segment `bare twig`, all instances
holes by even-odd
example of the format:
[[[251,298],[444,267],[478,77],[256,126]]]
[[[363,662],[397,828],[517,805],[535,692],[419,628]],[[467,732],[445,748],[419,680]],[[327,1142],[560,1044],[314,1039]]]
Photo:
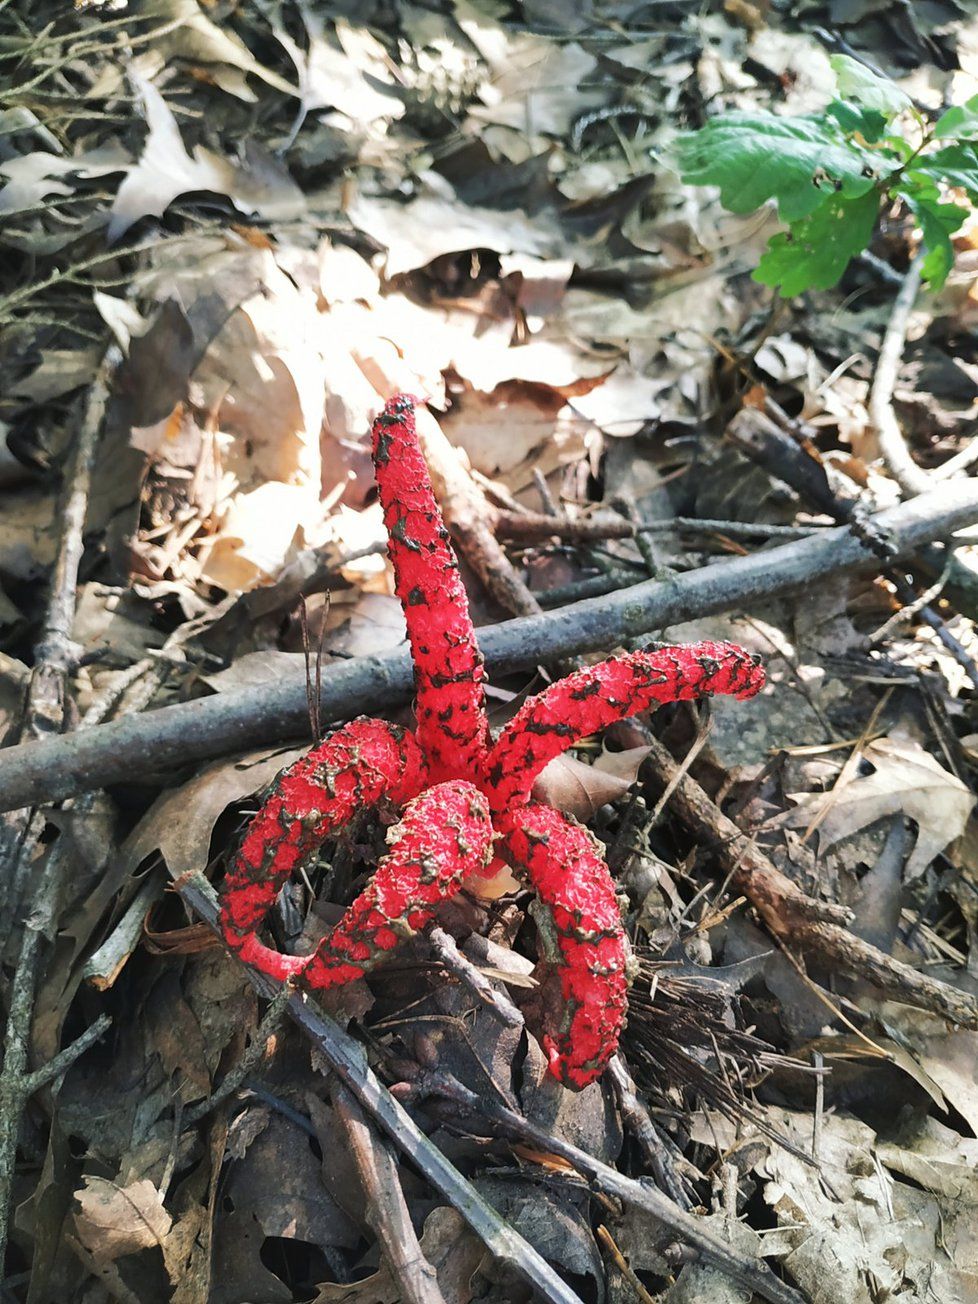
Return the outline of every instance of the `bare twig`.
[[[461,953],[453,938],[443,929],[436,926],[428,930],[427,937],[435,955],[447,969],[451,972],[504,1024],[511,1027],[522,1027],[524,1023],[523,1015],[504,992],[498,990],[480,970]]]
[[[644,1105],[639,1100],[635,1084],[622,1055],[618,1054],[609,1063],[608,1076],[614,1087],[622,1119],[633,1133],[659,1186],[681,1209],[688,1210],[692,1207],[676,1172],[670,1156]]]
[[[585,541],[632,538],[635,532],[634,527],[624,519],[608,514],[589,516],[573,519],[565,515],[555,516],[544,513],[510,511],[503,509],[495,509],[494,516],[495,534],[500,537],[522,542],[531,542],[557,538],[566,540]]]
[[[558,1136],[554,1136],[493,1098],[476,1095],[448,1073],[429,1072],[418,1080],[417,1093],[443,1097],[453,1108],[492,1122],[506,1135],[518,1141],[530,1144],[544,1153],[557,1155],[568,1162],[597,1189],[651,1215],[728,1276],[748,1287],[773,1304],[804,1304],[799,1293],[781,1281],[766,1265],[739,1252],[693,1215],[679,1208],[666,1196],[647,1183],[635,1181]]]
[[[654,1300],[630,1266],[605,1225],[601,1224],[597,1229],[597,1237],[606,1248],[616,1266],[628,1282],[640,1304],[656,1304]]]
[[[880,517],[870,517],[863,499],[841,493],[831,484],[825,467],[778,428],[772,420],[759,410],[744,408],[728,425],[727,434],[747,455],[793,488],[806,500],[838,520],[850,522],[874,553],[887,564],[894,560],[893,541],[878,525]],[[972,573],[959,562],[951,549],[944,553],[928,547],[921,550],[921,558],[929,568],[947,572],[948,587],[955,586],[964,595],[971,615],[978,591]],[[978,673],[974,659],[948,629],[946,623],[933,608],[926,604],[916,608],[921,619],[933,628],[941,641],[978,687]],[[916,604],[917,595],[904,575],[894,570],[886,572],[902,604],[909,606]],[[931,496],[940,491],[931,488]]]
[[[376,1134],[358,1103],[345,1087],[336,1084],[331,1093],[336,1114],[343,1126],[366,1199],[368,1220],[377,1237],[405,1304],[446,1304],[435,1270],[425,1257],[415,1232],[399,1178],[398,1166],[389,1144]]]
[[[909,318],[919,291],[924,253],[919,253],[912,262],[896,297],[880,350],[869,394],[868,409],[871,425],[876,435],[881,455],[888,470],[906,494],[912,496],[927,492],[931,487],[930,477],[913,461],[893,409],[892,398],[905,345]]]
[[[177,766],[307,735],[308,719],[304,676],[297,673],[256,693],[249,687],[111,722],[80,734],[0,750],[0,808],[20,807],[31,801],[51,800]],[[665,581],[647,580],[626,590],[534,617],[515,620],[479,630],[479,639],[489,667],[496,673],[535,666],[558,657],[611,649],[676,622],[720,612],[858,568],[875,559],[870,546],[847,526],[755,554],[722,561]],[[871,518],[872,527],[887,535],[896,556],[912,555],[923,543],[945,538],[978,519],[978,484],[968,481],[910,500]],[[322,716],[325,721],[349,718],[360,711],[405,700],[411,693],[412,675],[408,655],[400,650],[379,656],[360,658],[330,670],[323,683]]]
[[[119,350],[113,345],[108,348],[85,406],[64,482],[61,532],[42,631],[35,652],[35,663],[28,689],[23,734],[36,739],[63,729],[66,719],[66,683],[75,658],[70,635],[75,612],[77,583],[94,456],[109,394],[109,380],[119,360]],[[11,988],[0,1083],[0,1264],[4,1258],[21,1113],[33,1093],[61,1074],[108,1027],[108,1019],[100,1020],[54,1060],[34,1071],[29,1070],[29,1044],[44,937],[52,931],[61,884],[67,868],[68,854],[63,840],[54,844],[32,889]],[[6,819],[7,846],[14,858],[5,875],[8,885],[19,881],[18,865],[28,867],[43,818],[30,808],[17,811]],[[15,893],[10,893],[9,908],[16,908]]]

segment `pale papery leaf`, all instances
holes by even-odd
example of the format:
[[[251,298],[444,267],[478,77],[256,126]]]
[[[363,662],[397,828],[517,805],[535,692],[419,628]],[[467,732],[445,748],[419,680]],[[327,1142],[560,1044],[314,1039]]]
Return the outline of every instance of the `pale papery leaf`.
[[[322,20],[312,6],[300,5],[307,34],[307,48],[303,49],[280,25],[273,28],[274,34],[295,65],[298,72],[303,115],[319,108],[332,108],[346,115],[359,130],[367,130],[376,135],[382,135],[390,122],[401,117],[406,109],[404,103],[390,90],[382,89],[391,79],[383,48],[364,28],[356,28],[341,20],[336,23],[337,44],[332,43],[325,34]]]
[[[252,75],[284,94],[299,97],[299,89],[256,59],[240,39],[208,18],[196,0],[152,0],[151,4],[144,6],[142,12],[162,21],[163,30],[153,44],[169,58],[177,57],[194,64],[216,65],[208,69],[211,79],[224,90],[247,102],[256,102],[258,97],[241,79],[228,77],[226,69],[232,68],[243,74]]]
[[[141,1179],[123,1187],[105,1178],[89,1175],[84,1179],[85,1185],[74,1193],[77,1207],[74,1213],[75,1232],[79,1240],[97,1261],[110,1262],[118,1258],[162,1243],[170,1229],[172,1220],[163,1206],[162,1193],[147,1179]]]
[[[862,754],[874,767],[873,774],[855,778],[840,791],[829,794],[788,794],[799,804],[784,822],[793,827],[808,827],[817,814],[828,806],[828,812],[817,824],[821,847],[829,847],[886,816],[906,814],[916,821],[919,830],[916,844],[904,870],[908,881],[918,877],[941,851],[963,833],[976,799],[968,788],[916,743],[884,737],[867,744]]]
[[[149,130],[142,154],[121,185],[114,201],[107,236],[110,242],[116,240],[135,222],[146,216],[161,216],[173,200],[184,194],[201,191],[226,195],[243,213],[259,212],[264,217],[281,219],[298,216],[306,206],[301,191],[281,170],[257,167],[243,168],[199,145],[192,156],[186,151],[176,120],[155,85],[134,73],[132,77],[142,100]]]
[[[395,199],[357,195],[347,209],[347,214],[355,227],[368,234],[387,250],[385,270],[389,278],[424,266],[442,255],[477,249],[490,249],[500,253],[518,251],[548,257],[561,253],[559,239],[551,225],[535,221],[522,213],[463,205],[445,183],[439,183],[407,205]]]
[[[73,176],[93,178],[125,170],[132,164],[129,154],[118,144],[111,144],[75,157],[38,151],[0,161],[0,175],[8,181],[0,190],[0,213],[9,213],[32,207],[51,195],[70,196],[76,188],[66,180]]]
[[[201,870],[206,866],[214,824],[231,803],[262,789],[284,768],[310,749],[306,747],[266,751],[211,765],[189,782],[162,794],[131,833],[120,853],[125,864],[133,870],[154,851],[161,851],[172,875]]]
[[[547,385],[511,381],[503,383],[492,394],[466,393],[440,423],[454,446],[464,449],[472,466],[486,476],[499,480],[514,492],[533,482],[534,468],[546,475],[561,465],[580,460],[585,454],[589,423],[575,416],[561,393]]]

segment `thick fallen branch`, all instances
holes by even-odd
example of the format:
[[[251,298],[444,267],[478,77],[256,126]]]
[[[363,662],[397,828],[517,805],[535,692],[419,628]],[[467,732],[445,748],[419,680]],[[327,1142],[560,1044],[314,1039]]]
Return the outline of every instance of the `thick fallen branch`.
[[[0,810],[53,800],[149,774],[168,773],[195,762],[307,735],[308,711],[304,676],[297,674],[257,691],[250,687],[116,721],[79,734],[0,750]],[[582,653],[610,650],[629,639],[644,637],[677,622],[728,610],[878,561],[870,547],[847,526],[746,556],[723,561],[665,581],[646,581],[605,597],[591,599],[544,615],[517,619],[478,631],[489,669],[498,673]],[[330,671],[322,684],[321,713],[324,721],[343,719],[409,698],[413,681],[408,653],[399,651],[357,660]],[[971,481],[918,497],[869,519],[875,533],[885,533],[899,557],[978,521],[978,483]]]

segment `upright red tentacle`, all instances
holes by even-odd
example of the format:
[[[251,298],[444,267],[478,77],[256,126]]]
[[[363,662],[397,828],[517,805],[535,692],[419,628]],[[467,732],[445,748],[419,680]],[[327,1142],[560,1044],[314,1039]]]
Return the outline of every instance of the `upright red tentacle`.
[[[380,862],[370,884],[352,904],[329,936],[324,939],[304,973],[304,980],[311,988],[326,988],[352,981],[386,960],[398,943],[432,919],[436,905],[455,895],[466,877],[484,870],[492,855],[493,834],[487,800],[472,784],[458,779],[429,788],[408,805],[400,823],[388,832],[389,852]]]
[[[616,1051],[627,1008],[627,944],[613,882],[596,838],[572,818],[546,805],[531,803],[497,822],[504,832],[503,848],[517,866],[524,866],[530,881],[550,919],[539,927],[545,953],[559,975],[563,1002],[555,1027],[545,1028],[542,1043],[552,1074],[566,1086],[579,1090],[599,1077]]]
[[[454,777],[475,777],[480,774],[489,739],[483,692],[484,669],[469,613],[467,597],[417,438],[414,397],[399,394],[388,401],[373,425],[373,455],[398,595],[403,607],[415,670],[417,736],[435,783]]]
[[[504,811],[528,798],[532,784],[548,762],[582,739],[615,722],[658,704],[722,694],[745,698],[756,694],[764,684],[764,672],[751,654],[732,643],[702,642],[695,644],[640,651],[607,660],[567,676],[527,700],[499,736],[486,759],[487,791],[493,811]]]
[[[260,809],[248,825],[227,870],[223,884],[220,923],[227,944],[245,960],[273,977],[283,978],[302,970],[311,958],[285,956],[261,944],[255,935],[267,911],[296,866],[313,854],[326,835],[348,823],[358,811],[385,798],[398,807],[419,792],[427,780],[424,760],[413,734],[383,721],[360,718],[341,728],[282,772],[266,793]]]

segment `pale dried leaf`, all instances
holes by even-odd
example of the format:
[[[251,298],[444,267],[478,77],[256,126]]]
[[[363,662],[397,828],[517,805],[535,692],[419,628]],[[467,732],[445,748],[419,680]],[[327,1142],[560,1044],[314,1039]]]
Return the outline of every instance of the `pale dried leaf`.
[[[171,1218],[164,1208],[162,1194],[148,1179],[141,1179],[123,1187],[105,1178],[90,1175],[85,1178],[85,1185],[74,1193],[77,1206],[73,1216],[76,1236],[98,1262],[112,1261],[122,1256],[163,1243],[171,1227]]]
[[[120,853],[127,868],[133,869],[155,851],[161,851],[173,877],[206,867],[213,825],[229,804],[265,787],[280,771],[308,750],[304,747],[251,754],[230,762],[222,761],[210,766],[188,783],[163,793],[131,833]]]
[[[376,135],[382,135],[390,121],[400,118],[404,112],[404,103],[397,98],[392,85],[389,90],[382,89],[391,82],[388,60],[382,46],[364,28],[356,28],[343,20],[336,20],[336,45],[325,35],[321,18],[310,5],[300,6],[307,33],[308,45],[304,51],[281,26],[274,27],[274,34],[295,64],[298,74],[303,115],[318,108],[331,107],[344,114],[358,130],[369,130]]]
[[[346,212],[354,225],[387,249],[386,274],[390,277],[425,266],[434,259],[446,254],[484,248],[502,253],[521,252],[547,257],[560,256],[560,241],[552,226],[536,222],[521,213],[468,206],[459,201],[445,183],[440,183],[408,204],[387,198],[356,195]]]
[[[560,810],[585,823],[591,820],[601,806],[619,800],[632,788],[640,768],[650,749],[643,746],[619,752],[605,751],[593,765],[566,754],[557,757],[548,764],[533,785],[532,794],[535,799]]]
[[[242,168],[202,146],[197,146],[192,157],[185,149],[177,123],[161,94],[151,82],[136,75],[132,77],[141,96],[149,130],[142,154],[121,185],[115,199],[107,235],[110,242],[116,240],[135,222],[146,216],[161,216],[172,201],[181,195],[198,191],[213,192],[225,195],[244,213],[258,212],[265,218],[282,220],[294,217],[304,210],[305,203],[300,190],[279,168]]]
[[[790,794],[799,804],[785,822],[794,827],[807,826],[832,797],[828,813],[818,826],[821,847],[828,847],[888,815],[908,815],[918,823],[918,838],[906,867],[906,877],[911,880],[919,876],[943,849],[963,833],[975,800],[971,791],[916,743],[884,737],[867,744],[863,754],[874,767],[874,774],[856,778],[836,794]]]
[[[142,7],[142,11],[162,20],[163,32],[156,38],[155,47],[168,58],[177,57],[195,64],[227,65],[245,74],[251,74],[288,96],[299,96],[299,90],[272,70],[260,63],[234,34],[207,18],[196,0],[151,0],[150,4]],[[255,102],[259,98],[241,81],[234,81],[222,76],[220,68],[210,69],[213,80],[224,89],[247,102]]]
[[[30,208],[52,195],[66,196],[74,193],[75,188],[62,179],[77,176],[81,178],[93,178],[125,170],[132,163],[129,155],[119,144],[111,144],[75,157],[38,151],[0,161],[0,175],[7,177],[7,184],[0,189],[0,213],[9,213]]]
[[[17,382],[11,392],[12,396],[43,404],[74,389],[92,382],[102,356],[102,351],[98,346],[86,349],[49,349],[42,352],[40,364]]]

